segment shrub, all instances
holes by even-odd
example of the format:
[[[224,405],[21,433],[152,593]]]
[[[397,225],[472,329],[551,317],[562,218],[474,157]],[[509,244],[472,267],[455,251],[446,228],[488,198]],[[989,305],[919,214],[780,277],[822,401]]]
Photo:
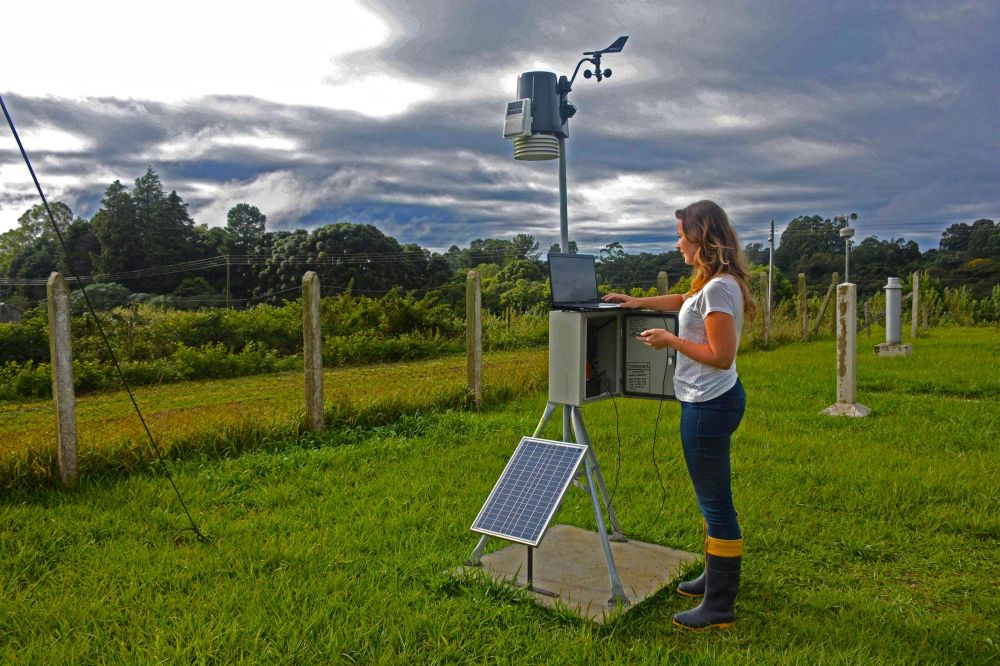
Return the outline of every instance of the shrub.
[[[49,355],[49,348],[46,315],[43,310],[40,314],[25,318],[21,322],[0,324],[0,364],[13,361],[21,362],[29,360],[46,361]]]
[[[88,297],[95,310],[100,311],[108,310],[127,304],[131,291],[123,285],[116,283],[95,283],[85,286],[86,294],[86,299],[82,290],[74,288],[69,297],[71,312],[77,315],[84,313],[86,309],[86,301]]]

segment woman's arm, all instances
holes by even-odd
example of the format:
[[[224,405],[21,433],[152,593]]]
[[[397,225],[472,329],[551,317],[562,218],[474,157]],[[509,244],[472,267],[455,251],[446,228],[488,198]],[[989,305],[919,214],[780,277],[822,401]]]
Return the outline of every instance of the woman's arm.
[[[669,346],[700,363],[722,369],[728,369],[734,362],[739,342],[733,317],[726,312],[711,312],[704,319],[708,342],[702,345],[679,337],[663,329],[649,329],[640,334],[642,341],[649,346],[659,350]]]
[[[621,304],[622,308],[629,309],[649,309],[665,311],[675,311],[679,310],[685,298],[684,294],[671,294],[648,297],[633,297],[625,294],[613,293],[609,293],[602,298],[603,301],[617,303]]]

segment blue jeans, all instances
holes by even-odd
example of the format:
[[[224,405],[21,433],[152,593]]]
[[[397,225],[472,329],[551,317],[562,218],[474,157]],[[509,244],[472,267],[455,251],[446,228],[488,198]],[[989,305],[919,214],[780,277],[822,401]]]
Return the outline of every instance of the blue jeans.
[[[722,395],[707,401],[698,403],[681,402],[680,434],[686,463],[695,491],[699,508],[706,522],[709,536],[727,540],[738,539],[742,537],[732,497],[731,483],[730,448],[731,436],[741,422],[746,406],[746,394],[738,378],[736,384]]]

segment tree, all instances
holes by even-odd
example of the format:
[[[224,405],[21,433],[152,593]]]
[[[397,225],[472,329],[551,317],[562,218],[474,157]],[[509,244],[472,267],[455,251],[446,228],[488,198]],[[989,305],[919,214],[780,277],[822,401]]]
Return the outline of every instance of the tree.
[[[187,205],[175,190],[167,195],[155,170],[150,166],[144,175],[136,180],[131,195],[134,206],[137,224],[142,241],[144,267],[159,267],[183,262],[193,258],[194,224],[187,211]],[[155,282],[143,281],[146,285],[165,291],[172,289],[179,283],[181,276],[156,277]]]
[[[63,232],[69,255],[68,259],[60,254],[59,267],[62,272],[69,274],[88,275],[93,272],[93,257],[99,255],[101,247],[89,221],[77,218]]]
[[[253,254],[256,247],[262,244],[266,228],[267,217],[255,206],[245,203],[238,203],[228,211],[226,227],[228,246],[233,254]]]
[[[575,240],[570,240],[568,243],[570,253],[575,253],[579,250]],[[549,249],[549,253],[559,253],[562,251],[559,243],[553,243]]]
[[[266,216],[255,206],[245,203],[238,203],[227,212],[227,224],[222,232],[222,242],[217,245],[219,254],[254,255],[263,254],[266,232]],[[229,268],[230,276],[229,290],[231,296],[241,299],[250,296],[258,278],[258,267],[254,265],[237,265]]]
[[[260,280],[256,292],[260,294],[299,287],[305,270],[316,270],[325,288],[352,288],[364,293],[381,293],[396,287],[404,289],[414,289],[426,286],[431,254],[415,245],[401,246],[396,240],[385,235],[375,227],[367,224],[338,223],[320,227],[309,233],[300,229],[292,233],[278,232],[274,247],[260,274]]]
[[[942,234],[942,237],[939,243],[939,247],[942,251],[959,253],[963,253],[968,246],[968,242],[971,231],[971,227],[965,223],[951,224]]]
[[[531,234],[518,233],[510,242],[507,259],[517,259],[533,261],[537,261],[540,257],[539,244]]]
[[[866,294],[876,293],[884,287],[888,277],[905,277],[919,267],[920,253],[919,247],[915,241],[906,241],[902,239],[879,240],[875,235],[864,239],[852,250],[851,261],[851,281],[857,283],[859,293]]]
[[[797,217],[790,222],[781,234],[780,243],[775,252],[775,264],[789,275],[805,273],[809,284],[816,285],[824,284],[831,273],[843,270],[844,241],[839,235],[839,230],[847,225],[847,220],[830,220],[814,215]]]
[[[25,264],[24,260],[18,260],[19,256],[26,253],[37,255],[35,246],[40,240],[55,241],[56,237],[43,204],[37,204],[19,216],[17,226],[0,235],[0,274],[13,275],[11,266],[16,260],[19,265]],[[54,202],[49,206],[61,231],[65,232],[73,221],[73,214],[70,208],[62,202]],[[52,265],[48,272],[56,268]],[[39,277],[39,275],[30,275],[29,277]],[[46,249],[42,254],[48,253]]]
[[[91,220],[92,230],[101,247],[100,254],[95,258],[94,267],[97,272],[105,274],[139,269],[145,267],[142,236],[136,214],[135,206],[127,188],[116,179],[107,189],[101,203],[101,207]]]
[[[599,252],[602,263],[617,260],[623,258],[626,256],[624,249],[620,242],[614,241],[607,245]]]
[[[744,251],[748,263],[752,265],[768,265],[770,261],[770,256],[769,247],[764,246],[764,244],[759,242],[749,243],[745,246]]]

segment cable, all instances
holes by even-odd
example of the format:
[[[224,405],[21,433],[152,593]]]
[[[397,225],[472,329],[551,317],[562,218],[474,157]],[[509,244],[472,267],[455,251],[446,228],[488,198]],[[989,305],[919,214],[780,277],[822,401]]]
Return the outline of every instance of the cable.
[[[107,337],[88,295],[83,285],[72,270],[72,260],[62,234],[56,222],[43,191],[18,134],[12,119],[0,95],[0,105],[38,192],[67,260],[70,274],[76,281],[85,298],[86,303],[120,378],[160,463],[181,504],[191,526],[177,531],[192,531],[200,542],[215,545],[210,537],[203,533],[192,517],[184,500],[180,493],[160,450],[149,429]]]
[[[668,353],[668,362],[664,366],[664,370],[661,385],[660,397],[656,420],[655,419],[651,451],[651,458],[661,489],[661,503],[653,519],[653,524],[657,521],[666,503],[667,497],[667,492],[660,469],[656,461],[656,440],[659,422],[663,406],[667,373],[670,366],[669,361],[669,350]],[[662,317],[665,331],[667,327],[666,317]]]

